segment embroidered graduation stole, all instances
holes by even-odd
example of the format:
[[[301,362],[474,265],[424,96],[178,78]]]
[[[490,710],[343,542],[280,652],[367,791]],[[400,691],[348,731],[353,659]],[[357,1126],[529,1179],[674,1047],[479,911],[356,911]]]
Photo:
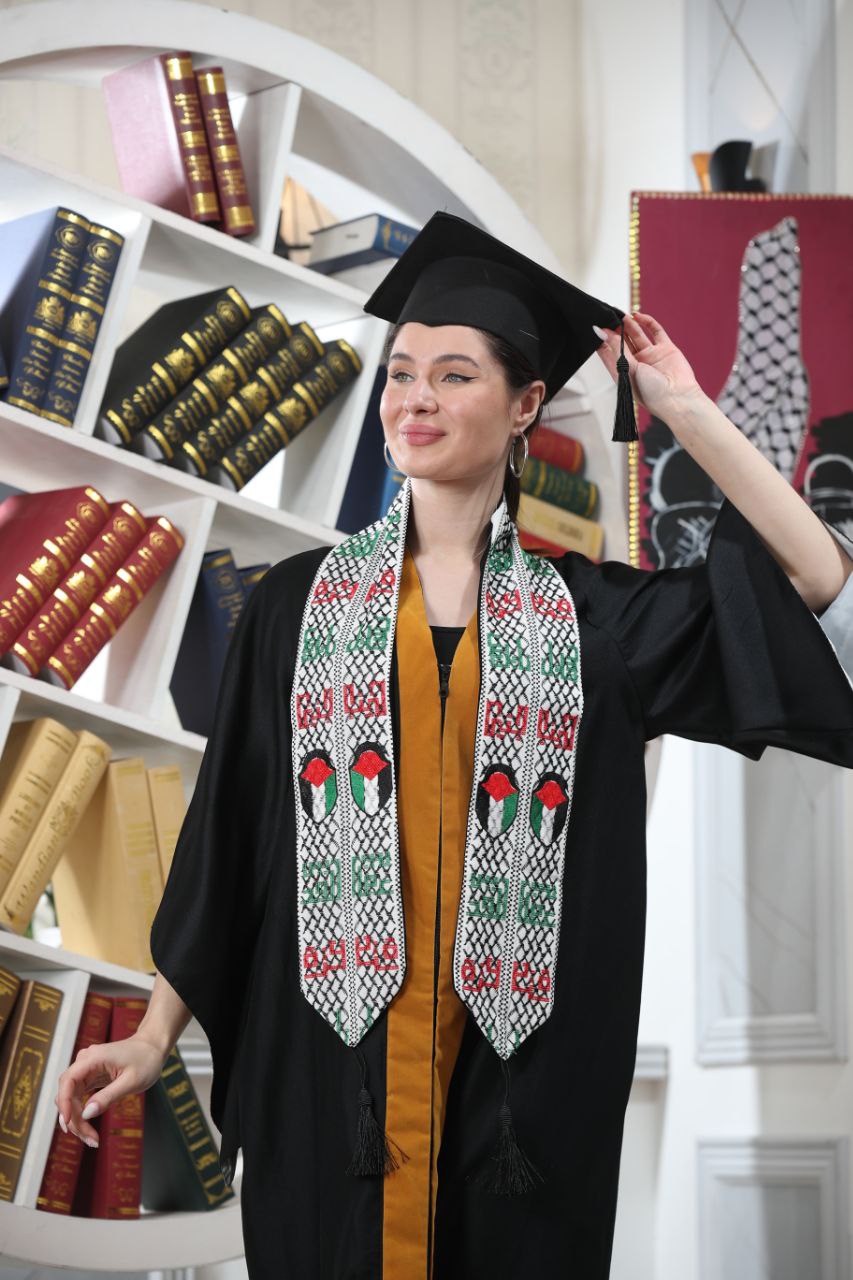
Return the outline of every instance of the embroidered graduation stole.
[[[390,695],[390,676],[411,489],[407,476],[385,516],[331,548],[319,566],[304,609],[294,677],[291,710],[298,862],[298,939],[301,991],[348,1045],[357,1045],[403,984],[406,961]],[[521,549],[504,497],[491,518],[491,538],[478,599],[481,676],[472,792],[469,805],[462,889],[454,947],[453,986],[498,1054],[505,1059],[549,1016],[553,1005],[564,862],[578,732],[583,707],[578,623],[568,586],[552,564]]]

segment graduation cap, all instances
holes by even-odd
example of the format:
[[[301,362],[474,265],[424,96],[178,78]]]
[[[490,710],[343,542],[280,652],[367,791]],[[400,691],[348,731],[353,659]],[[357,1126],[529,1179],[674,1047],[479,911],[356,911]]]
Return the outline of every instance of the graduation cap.
[[[546,384],[546,403],[602,344],[592,325],[622,329],[622,345],[618,361],[617,402],[613,441],[638,440],[627,360],[624,354],[623,312],[584,292],[470,222],[440,210],[433,214],[365,303],[363,310],[398,325],[410,321],[431,325],[467,325],[491,332],[521,351]]]

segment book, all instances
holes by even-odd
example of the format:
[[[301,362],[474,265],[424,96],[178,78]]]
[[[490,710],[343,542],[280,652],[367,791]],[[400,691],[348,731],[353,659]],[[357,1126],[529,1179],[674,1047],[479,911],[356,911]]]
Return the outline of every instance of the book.
[[[523,529],[518,529],[519,544],[523,549],[546,555],[550,557],[560,557],[570,550],[538,535],[532,534]]]
[[[256,565],[243,567],[238,566],[237,570],[243,584],[245,597],[247,599],[253,588],[261,579],[271,566],[271,562],[267,562]]]
[[[0,893],[5,890],[50,799],[70,759],[77,742],[77,734],[52,717],[40,717],[36,719],[14,723],[10,728],[0,762]]]
[[[3,664],[24,674],[36,676],[55,650],[109,579],[146,533],[146,518],[131,502],[125,500],[110,505],[110,517],[75,563],[69,572],[40,607],[16,639],[3,659]]]
[[[126,1219],[138,1218],[140,1213],[142,1158],[145,1116],[145,1092],[127,1095],[111,1105],[101,1115],[98,1127],[99,1145],[95,1153],[91,1198],[87,1206],[88,1217]],[[110,1042],[128,1038],[135,1033],[147,1009],[147,1000],[140,997],[118,996],[114,998],[110,1029]]]
[[[148,766],[147,773],[148,785],[162,881],[164,886],[167,881],[176,845],[187,812],[187,802],[179,765]]]
[[[93,223],[89,228],[73,291],[67,302],[66,315],[40,415],[63,426],[72,426],[88,372],[94,347],[104,314],[125,238],[113,229]]]
[[[0,926],[20,934],[25,931],[39,897],[44,890],[61,855],[72,836],[109,763],[111,749],[104,740],[88,730],[79,730],[72,752],[34,828],[0,899]]]
[[[585,452],[582,442],[576,438],[541,424],[529,436],[529,456],[563,469],[568,472],[577,473],[583,471]]]
[[[107,521],[110,509],[106,500],[92,485],[72,488],[10,495],[0,503],[0,654],[5,653],[42,604]]]
[[[183,535],[166,516],[148,517],[146,532],[57,647],[51,653],[43,670],[44,679],[53,684],[70,689],[177,557],[184,544]]]
[[[99,429],[104,439],[124,446],[223,350],[227,344],[251,320],[251,311],[244,297],[235,287],[230,286],[171,301],[162,306],[117,348],[99,414]]]
[[[0,224],[0,340],[8,365],[8,385],[1,394],[9,403],[38,414],[48,387],[69,304],[73,294],[90,224],[80,213],[63,206],[55,206]]]
[[[0,1047],[0,1200],[12,1201],[15,1196],[24,1155],[30,1135],[34,1113],[44,1079],[45,1066],[64,994],[54,986],[28,978],[23,980]]]
[[[222,66],[214,66],[195,70],[195,77],[221,211],[223,228],[229,235],[240,236],[252,234],[256,226],[236,131],[233,123]]]
[[[145,763],[141,756],[135,756],[109,762],[75,830],[53,870],[53,896],[64,949],[144,972],[153,972],[149,935],[162,892],[162,877]]]
[[[205,552],[170,683],[170,691],[183,728],[206,737],[211,733],[216,699],[228,644],[247,597],[230,550],[226,548]]]
[[[597,522],[561,508],[523,492],[520,496],[517,523],[518,528],[543,537],[559,547],[580,552],[595,561],[601,556],[604,533],[603,527]]]
[[[0,347],[0,391],[4,390],[8,385],[9,382],[8,371],[5,358],[3,352],[2,347]]]
[[[74,1134],[64,1132],[57,1122],[53,1133],[36,1205],[38,1210],[70,1215],[80,1170],[84,1146]],[[84,1048],[107,1041],[112,1011],[112,998],[96,992],[87,992],[71,1058],[72,1063]],[[83,1097],[84,1105],[89,1095]]]
[[[102,86],[121,185],[125,192],[201,222],[218,221],[220,214],[215,182],[189,53],[183,52],[155,55],[103,77]]]
[[[334,527],[349,533],[355,532],[371,524],[382,515],[387,508],[381,506],[383,490],[388,469],[385,461],[384,436],[380,413],[380,404],[386,381],[386,370],[381,365],[376,374],[362,422],[344,493]]]
[[[189,472],[205,477],[216,467],[230,447],[243,438],[325,352],[325,348],[311,326],[301,321],[284,345],[256,370],[255,376],[226,401],[218,413],[183,442],[176,462]]]
[[[262,469],[267,462],[289,443],[316,418],[324,407],[355,379],[362,367],[360,357],[346,341],[339,339],[327,344],[324,356],[294,384],[289,393],[266,413],[259,423],[221,458],[218,482],[224,487],[238,491]]]
[[[175,1045],[168,1056],[159,1080],[149,1089],[146,1096],[141,1195],[143,1208],[150,1211],[209,1211],[235,1195],[225,1181],[219,1165],[218,1149],[179,1050]]]
[[[275,303],[251,309],[252,319],[210,363],[146,426],[132,440],[133,447],[147,456],[157,459],[173,460],[184,441],[213,417],[231,395],[248,382],[251,374],[285,344],[292,333],[290,325]]]
[[[12,1012],[21,986],[21,978],[16,974],[4,966],[0,966],[0,1036],[3,1035]]]
[[[519,481],[522,492],[590,519],[596,509],[598,501],[598,487],[595,482],[569,472],[536,458],[529,456]]]
[[[328,274],[381,259],[399,258],[418,233],[418,229],[375,212],[324,227],[313,232],[308,265],[318,271]]]

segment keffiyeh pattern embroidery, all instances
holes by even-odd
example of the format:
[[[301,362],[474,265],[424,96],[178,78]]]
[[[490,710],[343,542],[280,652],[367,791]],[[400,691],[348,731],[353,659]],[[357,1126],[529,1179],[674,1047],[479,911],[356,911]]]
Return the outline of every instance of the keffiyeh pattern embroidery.
[[[398,992],[406,970],[390,678],[411,488],[407,477],[383,518],[331,548],[318,567],[303,613],[291,701],[293,764],[297,823],[299,960],[302,994],[350,1046],[358,1043]],[[491,536],[478,599],[481,672],[473,783],[468,814],[463,880],[454,951],[454,988],[499,1056],[506,1060],[549,1015],[553,1006],[564,863],[583,699],[578,622],[569,588],[552,564],[522,549],[504,497],[491,517]]]

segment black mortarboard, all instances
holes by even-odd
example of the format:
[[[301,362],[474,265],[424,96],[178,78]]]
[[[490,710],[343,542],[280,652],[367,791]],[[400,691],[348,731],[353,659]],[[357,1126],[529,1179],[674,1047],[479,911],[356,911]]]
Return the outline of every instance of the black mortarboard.
[[[623,314],[619,309],[600,301],[466,220],[440,210],[432,215],[364,305],[365,311],[396,324],[411,321],[432,325],[459,324],[484,329],[506,340],[526,356],[546,384],[545,401],[549,400],[601,344],[592,324],[612,328],[622,326]],[[618,394],[614,440],[637,439],[627,361],[622,353],[619,360]]]

